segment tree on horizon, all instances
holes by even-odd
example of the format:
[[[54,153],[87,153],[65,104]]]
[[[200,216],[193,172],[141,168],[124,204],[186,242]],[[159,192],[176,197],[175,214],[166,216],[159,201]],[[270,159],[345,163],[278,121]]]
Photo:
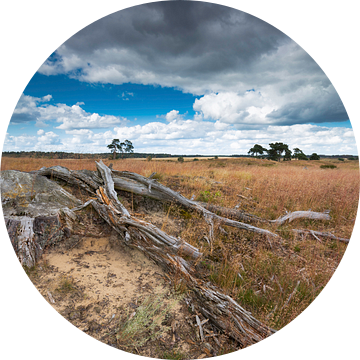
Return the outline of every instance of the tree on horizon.
[[[271,143],[269,144],[270,148],[271,149],[267,150],[268,155],[268,159],[276,161],[280,161],[281,158],[283,153],[285,152],[285,156],[284,159],[288,160],[290,155],[290,160],[291,158],[291,151],[288,147],[288,145],[281,142],[277,142],[275,143]]]
[[[112,144],[107,145],[108,148],[112,151],[113,155],[113,159],[115,160],[117,155],[117,151],[122,154],[125,152],[126,153],[133,153],[134,151],[134,147],[131,141],[127,140],[123,141],[125,142],[120,142],[120,140],[118,139],[113,139],[111,143]]]
[[[115,161],[116,157],[117,150],[120,151],[121,151],[121,144],[119,139],[113,139],[111,143],[112,144],[107,145],[108,148],[112,151],[113,155],[113,158]]]
[[[255,153],[256,158],[257,156],[257,154],[263,155],[262,154],[268,150],[266,149],[260,145],[259,144],[255,144],[254,147],[251,148],[248,152],[249,155],[250,153],[253,157]]]

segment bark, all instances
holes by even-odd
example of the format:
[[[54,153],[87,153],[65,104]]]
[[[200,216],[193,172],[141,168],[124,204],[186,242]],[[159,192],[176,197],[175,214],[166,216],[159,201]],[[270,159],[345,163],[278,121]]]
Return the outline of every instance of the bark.
[[[14,249],[22,265],[29,267],[34,266],[42,254],[45,247],[55,244],[61,241],[70,234],[75,219],[66,221],[64,214],[71,216],[68,207],[78,206],[81,202],[56,183],[40,175],[9,170],[1,172],[1,198],[5,221],[9,236]]]
[[[77,187],[86,191],[91,194],[93,194],[94,187],[98,186],[91,178],[87,179],[86,175],[82,174],[78,171],[72,171],[64,167],[60,166],[53,166],[55,167],[45,168],[45,167],[35,172],[38,175],[49,177],[51,179],[56,178],[61,180],[72,186]]]

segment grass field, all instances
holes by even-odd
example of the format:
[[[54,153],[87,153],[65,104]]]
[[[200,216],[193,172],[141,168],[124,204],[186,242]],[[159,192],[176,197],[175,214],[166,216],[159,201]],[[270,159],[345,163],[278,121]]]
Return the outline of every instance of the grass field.
[[[319,211],[330,210],[331,221],[298,220],[280,226],[269,224],[260,226],[281,234],[281,240],[275,240],[236,229],[226,228],[226,234],[216,229],[212,250],[204,239],[208,229],[206,224],[199,216],[171,206],[165,209],[162,227],[166,231],[181,237],[188,242],[202,249],[205,255],[199,266],[202,276],[214,282],[262,321],[276,329],[282,328],[303,311],[318,295],[333,275],[346,249],[346,244],[324,238],[321,242],[310,236],[295,235],[292,229],[308,229],[332,233],[341,238],[350,238],[353,228],[358,206],[359,192],[359,170],[358,161],[342,161],[334,160],[275,162],[253,158],[221,159],[208,159],[190,160],[180,163],[175,159],[159,161],[133,160],[104,160],[105,164],[113,163],[114,170],[127,170],[147,176],[154,172],[158,181],[189,198],[195,195],[196,200],[233,208],[237,206],[242,210],[266,219],[276,219],[289,211],[306,210]],[[96,169],[94,160],[69,160],[2,157],[1,170],[14,169],[24,171],[36,170],[44,166],[62,165],[71,169]],[[172,229],[170,219],[181,218],[183,225],[180,230]],[[320,165],[335,165],[335,168],[324,166]]]

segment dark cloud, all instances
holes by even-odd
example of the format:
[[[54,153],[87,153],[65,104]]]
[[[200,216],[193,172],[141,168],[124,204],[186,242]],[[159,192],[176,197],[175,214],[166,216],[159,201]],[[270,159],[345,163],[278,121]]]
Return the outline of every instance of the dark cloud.
[[[28,112],[24,113],[18,113],[14,112],[11,118],[10,123],[14,124],[25,123],[31,121],[36,121],[39,116],[40,118],[40,112],[36,111],[29,113]]]
[[[198,95],[222,92],[230,92],[241,94],[250,89],[265,92],[274,105],[274,110],[266,117],[270,122],[283,124],[313,122],[347,120],[347,115],[338,95],[329,97],[328,93],[336,93],[327,77],[311,57],[300,47],[282,32],[262,20],[240,11],[219,5],[195,1],[165,1],[136,6],[112,14],[93,23],[77,33],[62,45],[51,58],[38,70],[44,74],[65,74],[85,82],[121,84],[125,83],[150,84],[173,87]],[[310,94],[317,93],[314,98],[310,100],[306,90],[311,87]],[[237,107],[237,111],[248,111]],[[233,120],[237,117],[229,115]]]
[[[321,93],[317,92],[317,93],[312,92],[311,96],[307,96],[303,98],[299,97],[298,101],[290,101],[278,109],[273,111],[266,116],[266,117],[274,120],[273,124],[278,125],[290,125],[295,123],[300,124],[308,123],[337,122],[347,121],[349,118],[339,96],[331,85]]]
[[[123,51],[118,56],[114,55],[113,62],[123,64],[129,62],[125,52],[135,53],[143,69],[159,74],[172,74],[176,71],[176,76],[184,78],[200,78],[224,73],[243,72],[264,55],[276,52],[279,46],[290,41],[288,37],[272,26],[250,15],[231,8],[208,3],[196,2],[171,1],[153,3],[137,6],[114,13],[93,23],[77,33],[64,44],[66,56],[75,55],[92,65],[96,67],[110,65],[109,58],[105,57],[108,51],[116,49]],[[99,61],[98,56],[103,51],[104,58]],[[137,67],[138,63],[133,63],[133,68]],[[91,72],[90,68],[84,72]]]

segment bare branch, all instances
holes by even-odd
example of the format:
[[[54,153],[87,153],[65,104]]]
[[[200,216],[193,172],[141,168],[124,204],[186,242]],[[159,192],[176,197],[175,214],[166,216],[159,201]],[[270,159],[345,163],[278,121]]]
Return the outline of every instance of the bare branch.
[[[331,220],[331,218],[329,214],[329,211],[320,212],[306,211],[296,211],[294,212],[288,212],[286,215],[275,220],[271,220],[270,223],[275,223],[280,225],[284,223],[288,220],[290,222],[296,219],[303,218],[305,218],[315,220]]]
[[[330,233],[304,229],[293,229],[292,231],[298,234],[310,234],[314,236],[315,237],[317,236],[331,238],[329,239],[337,240],[342,242],[349,243],[350,239],[345,238],[341,238],[334,235]]]

